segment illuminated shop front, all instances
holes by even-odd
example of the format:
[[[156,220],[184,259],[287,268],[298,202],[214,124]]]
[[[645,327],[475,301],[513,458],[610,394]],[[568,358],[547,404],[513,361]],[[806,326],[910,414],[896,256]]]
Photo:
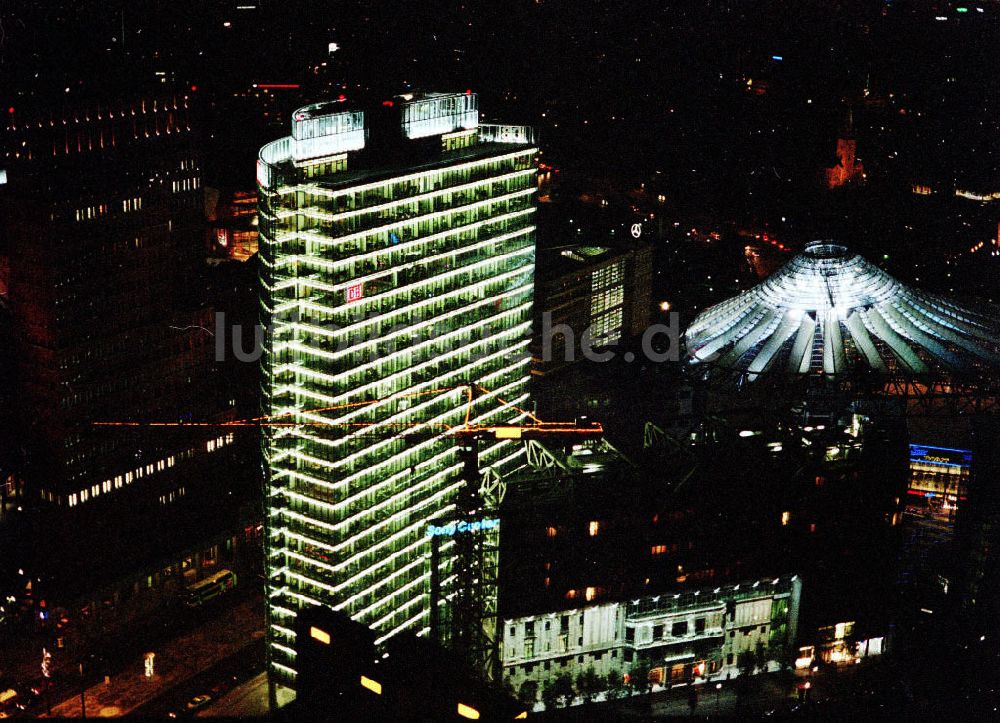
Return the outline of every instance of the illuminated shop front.
[[[855,621],[847,621],[818,629],[818,645],[801,649],[796,664],[797,668],[807,667],[815,662],[820,662],[837,665],[860,663],[866,657],[881,655],[884,651],[886,641],[885,636],[860,637]]]
[[[527,402],[535,245],[535,153],[531,129],[503,133],[479,124],[475,93],[399,95],[373,108],[358,109],[341,100],[305,107],[293,113],[292,134],[263,147],[258,164],[262,310],[267,331],[263,364],[264,413],[282,421],[266,431],[268,608],[272,676],[286,683],[295,679],[293,618],[300,608],[320,603],[344,611],[378,631],[379,641],[403,630],[426,631],[429,621],[430,541],[440,536],[446,554],[456,543],[432,524],[454,510],[461,466],[458,447],[444,432],[465,423],[517,422],[525,415],[509,406]],[[479,465],[500,470],[517,464],[524,448],[508,440],[482,447]],[[470,403],[468,384],[479,385]]]
[[[611,674],[620,674],[625,682],[638,670],[646,671],[655,690],[679,684],[733,678],[757,666],[759,671],[777,669],[784,648],[796,640],[802,583],[796,575],[655,596],[504,620],[503,661],[504,679],[518,691],[528,679],[538,684],[538,691],[564,673],[574,678],[591,665],[603,681]]]
[[[960,502],[965,500],[972,459],[971,451],[958,449],[910,444],[910,482],[908,493],[911,497],[923,501],[932,510],[953,514]]]

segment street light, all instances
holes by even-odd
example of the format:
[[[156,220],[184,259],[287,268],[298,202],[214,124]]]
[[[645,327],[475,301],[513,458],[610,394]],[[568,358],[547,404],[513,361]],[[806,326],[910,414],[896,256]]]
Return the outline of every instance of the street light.
[[[82,661],[79,664],[80,683],[81,689],[80,693],[81,707],[81,717],[86,720],[86,688],[84,676],[84,665]]]
[[[716,714],[719,714],[720,697],[722,686],[722,682],[717,682],[715,687],[716,689]]]

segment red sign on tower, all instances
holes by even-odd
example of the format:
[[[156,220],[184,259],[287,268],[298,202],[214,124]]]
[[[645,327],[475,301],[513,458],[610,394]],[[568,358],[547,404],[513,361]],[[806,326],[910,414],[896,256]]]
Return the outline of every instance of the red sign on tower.
[[[345,291],[345,303],[351,303],[362,299],[364,295],[363,281],[347,287]]]

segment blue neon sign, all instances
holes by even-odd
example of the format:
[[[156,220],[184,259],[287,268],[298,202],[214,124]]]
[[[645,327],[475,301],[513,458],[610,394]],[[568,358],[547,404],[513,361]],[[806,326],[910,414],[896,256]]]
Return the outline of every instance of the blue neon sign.
[[[472,521],[464,521],[454,522],[443,525],[428,525],[426,532],[426,537],[434,537],[443,536],[450,537],[459,534],[476,533],[487,530],[498,528],[500,523],[499,519],[491,519],[490,518]]]
[[[924,445],[910,444],[910,462],[917,462],[964,468],[970,467],[972,460],[972,452],[968,450],[939,447]]]

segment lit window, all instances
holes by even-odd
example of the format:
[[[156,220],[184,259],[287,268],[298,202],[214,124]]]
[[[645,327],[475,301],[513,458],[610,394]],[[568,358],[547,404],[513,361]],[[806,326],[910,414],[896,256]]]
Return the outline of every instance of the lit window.
[[[600,525],[599,521],[590,521],[588,527],[588,531],[590,536],[597,536],[600,530]]]
[[[651,554],[655,556],[655,555],[659,555],[663,554],[667,552],[667,545],[656,545],[651,547]]]
[[[548,538],[552,538],[556,537],[557,533],[557,529],[555,527],[549,526],[548,528],[547,526],[546,534]]]
[[[597,589],[594,587],[587,587],[585,593],[585,600],[589,601],[593,600],[597,595]]]
[[[328,632],[314,626],[313,626],[310,629],[310,636],[314,639],[324,644],[329,645],[331,642],[331,638]]]
[[[784,511],[781,515],[781,522],[782,526],[788,525],[790,521],[791,515],[790,511]]]

